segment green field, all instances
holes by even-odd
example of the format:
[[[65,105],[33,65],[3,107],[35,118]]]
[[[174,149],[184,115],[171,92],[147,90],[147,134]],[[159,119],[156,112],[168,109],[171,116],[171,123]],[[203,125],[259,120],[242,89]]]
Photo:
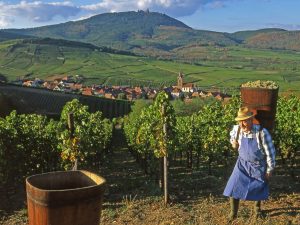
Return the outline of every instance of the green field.
[[[179,70],[185,74],[184,78],[186,82],[194,82],[198,87],[209,88],[213,86],[221,89],[236,88],[242,83],[249,80],[273,80],[279,83],[280,87],[280,91],[300,91],[300,66],[298,63],[300,59],[300,54],[294,51],[264,50],[259,50],[232,46],[234,47],[193,46],[175,49],[170,53],[169,60],[158,60],[153,58],[113,54],[100,51],[96,49],[48,44],[25,43],[14,41],[0,43],[0,74],[6,76],[9,81],[24,77],[50,79],[55,76],[72,75],[84,75],[86,84],[131,85],[143,85],[158,86],[175,84]]]

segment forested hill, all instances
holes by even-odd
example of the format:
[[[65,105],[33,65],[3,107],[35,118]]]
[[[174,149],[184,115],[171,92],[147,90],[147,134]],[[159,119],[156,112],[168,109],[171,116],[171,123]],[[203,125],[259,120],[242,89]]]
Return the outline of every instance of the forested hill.
[[[260,48],[271,49],[276,49],[295,50],[299,51],[300,49],[300,32],[298,31],[284,31],[286,32],[281,32],[263,33],[256,35],[246,40],[246,45],[250,47]]]
[[[6,40],[10,38],[15,39],[21,35],[26,35],[47,38],[63,39],[88,43],[98,46],[105,46],[110,48],[129,51],[143,55],[158,56],[163,56],[180,48],[185,48],[191,46],[225,46],[246,45],[247,47],[277,49],[300,50],[300,31],[295,31],[291,32],[286,30],[273,28],[250,31],[241,31],[233,33],[227,33],[193,29],[185,24],[164,14],[155,12],[144,11],[132,12],[106,13],[97,15],[83,20],[69,22],[55,25],[26,29],[9,29],[1,31],[0,36],[0,41]]]
[[[55,25],[26,29],[10,29],[6,31],[11,33],[41,37],[57,38],[90,43],[99,46],[106,46],[118,49],[137,51],[141,49],[153,49],[167,51],[174,49],[174,48],[192,44],[211,45],[235,45],[236,41],[224,34],[219,32],[205,31],[195,30],[181,22],[164,14],[152,12],[137,11],[139,12],[130,12],[110,13],[100,14],[84,20],[64,23]]]
[[[151,38],[155,33],[157,28],[161,26],[168,26],[193,30],[183,23],[164,14],[152,12],[139,11],[139,12],[106,13],[97,15],[84,20],[64,23],[56,25],[46,26],[28,29],[12,29],[7,31],[20,34],[31,35],[41,37],[46,37],[64,39],[87,42],[101,46],[106,45],[110,45],[112,46],[117,45],[121,48],[127,48],[131,45],[126,42],[141,38]]]
[[[275,28],[267,28],[265,29],[254,30],[244,31],[240,31],[233,33],[229,34],[229,36],[233,38],[237,41],[242,43],[246,41],[248,39],[253,37],[257,35],[263,34],[274,33],[284,32],[287,30]]]
[[[0,42],[14,39],[20,39],[33,38],[31,37],[23,34],[13,33],[7,32],[3,30],[0,30]]]

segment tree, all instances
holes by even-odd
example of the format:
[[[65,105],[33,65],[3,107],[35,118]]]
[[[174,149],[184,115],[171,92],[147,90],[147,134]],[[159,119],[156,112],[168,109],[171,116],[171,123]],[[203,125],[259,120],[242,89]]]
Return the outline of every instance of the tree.
[[[125,93],[121,92],[123,93],[119,93],[117,97],[117,99],[125,100],[126,98],[126,97]]]

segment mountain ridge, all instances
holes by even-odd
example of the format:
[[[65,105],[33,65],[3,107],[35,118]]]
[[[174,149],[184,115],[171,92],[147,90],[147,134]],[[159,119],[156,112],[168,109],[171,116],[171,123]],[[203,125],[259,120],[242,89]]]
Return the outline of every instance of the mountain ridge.
[[[137,54],[156,57],[163,53],[168,53],[180,47],[195,45],[202,46],[232,46],[241,45],[252,48],[261,48],[291,50],[300,50],[300,42],[294,36],[299,36],[300,31],[292,31],[296,35],[291,35],[289,31],[277,28],[268,28],[256,30],[248,30],[231,33],[203,30],[197,30],[190,27],[180,21],[162,13],[145,11],[135,11],[99,14],[83,20],[75,21],[71,21],[59,24],[25,29],[5,29],[1,32],[9,33],[12,38],[18,38],[30,36],[34,36],[40,38],[47,38],[62,39],[81,42],[88,43],[101,47],[105,46],[112,49],[130,51]]]

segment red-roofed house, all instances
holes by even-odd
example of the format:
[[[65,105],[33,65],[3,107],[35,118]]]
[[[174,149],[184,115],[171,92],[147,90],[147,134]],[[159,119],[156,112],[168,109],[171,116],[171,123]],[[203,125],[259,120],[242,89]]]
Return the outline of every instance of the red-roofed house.
[[[92,88],[88,87],[87,87],[82,90],[82,94],[85,95],[92,96],[93,95],[92,90]]]

